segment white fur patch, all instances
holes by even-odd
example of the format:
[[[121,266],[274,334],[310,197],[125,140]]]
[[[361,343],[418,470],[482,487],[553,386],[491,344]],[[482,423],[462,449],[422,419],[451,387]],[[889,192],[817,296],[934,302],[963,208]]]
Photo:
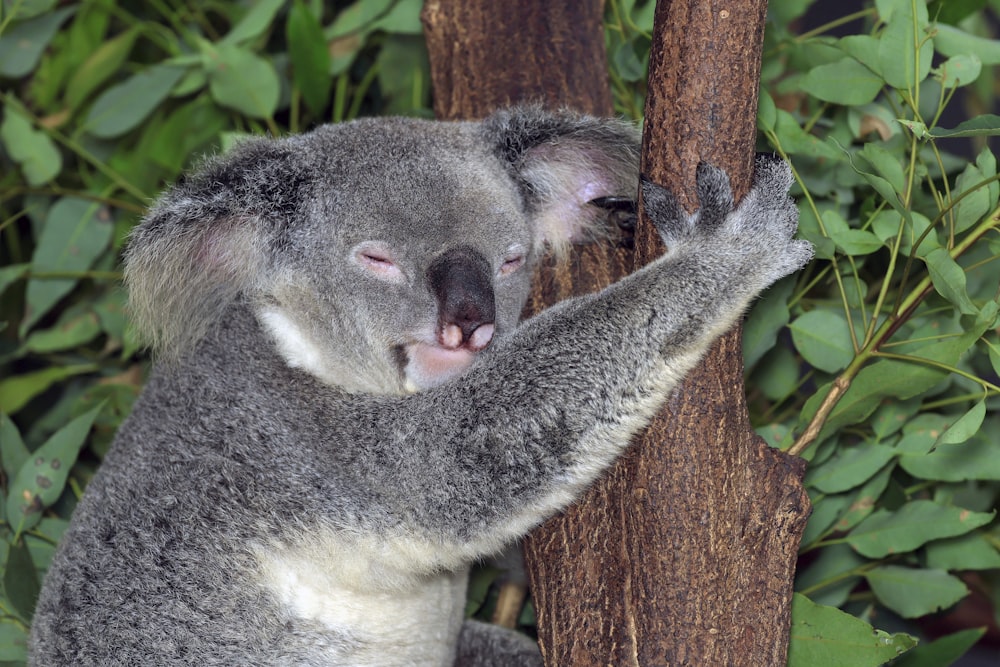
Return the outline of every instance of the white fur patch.
[[[319,378],[324,378],[324,371],[322,361],[322,355],[319,349],[291,319],[277,309],[261,309],[258,313],[259,320],[271,335],[279,352],[289,366],[295,368],[299,368]]]
[[[296,546],[270,546],[257,549],[262,585],[272,592],[293,619],[312,621],[328,629],[331,635],[330,646],[352,646],[348,656],[339,648],[329,657],[331,664],[364,667],[449,666],[453,664],[456,641],[464,615],[467,570],[421,574],[405,570],[407,552],[416,559],[410,563],[427,563],[429,545],[410,540],[384,541],[318,528]]]

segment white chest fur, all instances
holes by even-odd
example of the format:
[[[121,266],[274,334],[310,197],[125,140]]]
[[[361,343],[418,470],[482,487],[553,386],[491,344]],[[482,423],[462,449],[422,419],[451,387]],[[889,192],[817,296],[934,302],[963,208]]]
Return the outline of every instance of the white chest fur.
[[[330,532],[293,547],[271,547],[258,549],[262,585],[274,595],[292,621],[304,621],[330,635],[328,660],[331,664],[364,667],[452,666],[454,659],[454,646],[464,615],[467,571],[417,575],[404,572],[375,558],[371,550]]]

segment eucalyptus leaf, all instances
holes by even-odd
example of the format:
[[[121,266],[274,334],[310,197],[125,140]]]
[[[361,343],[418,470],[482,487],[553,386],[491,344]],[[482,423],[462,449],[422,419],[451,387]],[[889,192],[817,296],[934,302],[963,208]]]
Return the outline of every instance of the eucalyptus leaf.
[[[977,433],[982,425],[986,414],[985,400],[980,400],[967,412],[947,427],[937,440],[936,444],[945,445],[951,445],[964,443]]]
[[[248,8],[245,14],[223,38],[220,44],[240,44],[252,40],[261,35],[271,27],[277,13],[285,3],[285,0],[256,0],[248,4]]]
[[[843,449],[831,459],[816,467],[808,469],[804,482],[807,487],[814,487],[825,493],[839,493],[857,487],[875,476],[896,454],[894,448],[882,445],[863,444],[847,449]]]
[[[976,531],[954,538],[935,541],[926,546],[926,563],[928,568],[957,571],[1000,569],[1000,553],[989,537],[981,531]]]
[[[937,51],[948,57],[970,54],[975,55],[984,65],[993,65],[1000,64],[1000,41],[981,37],[973,35],[966,31],[943,23],[936,23],[934,37],[934,46]]]
[[[65,100],[70,109],[78,109],[87,99],[89,95],[119,71],[129,55],[140,32],[138,28],[131,28],[107,41],[96,49],[70,77],[65,92]]]
[[[7,622],[0,620],[0,661],[6,661],[17,664],[24,663],[27,659],[27,651],[28,635],[23,629],[12,622]]]
[[[922,643],[893,663],[891,667],[945,667],[953,664],[971,648],[986,632],[986,628],[972,628],[974,629],[963,630],[940,638],[928,643]]]
[[[926,480],[935,480],[951,482],[960,482],[970,480],[1000,480],[1000,458],[997,454],[995,435],[1000,424],[993,423],[991,428],[985,428],[973,436],[971,440],[959,445],[941,445],[925,455],[911,454],[904,454],[899,458],[900,467],[915,477]]]
[[[86,439],[92,425],[103,405],[98,406],[74,419],[60,429],[38,448],[22,466],[10,486],[7,498],[7,519],[12,528],[21,533],[35,526],[41,519],[43,510],[54,503],[61,495],[70,471]]]
[[[0,412],[0,463],[7,478],[12,479],[29,456],[30,452],[25,445],[17,427],[6,413]]]
[[[167,98],[173,87],[184,75],[186,70],[177,66],[160,64],[148,67],[102,93],[90,108],[83,126],[86,131],[96,137],[105,139],[120,137],[138,126]]]
[[[884,85],[884,81],[861,63],[852,58],[845,58],[839,61],[814,68],[800,81],[800,86],[803,91],[822,100],[846,106],[866,104],[875,99]]]
[[[853,667],[877,667],[903,654],[917,644],[917,639],[903,633],[890,634],[874,628],[863,621],[836,608],[818,605],[801,594],[794,594],[792,606],[792,624],[787,667],[842,667],[847,664]]]
[[[964,534],[988,523],[994,518],[996,512],[974,512],[957,507],[941,505],[929,500],[913,500],[894,512],[883,509],[877,510],[853,529],[846,539],[849,544],[862,555],[874,559],[883,558],[891,554],[908,553],[930,541]]]
[[[886,29],[882,34],[879,41],[879,69],[887,84],[901,90],[913,89],[929,75],[934,50],[933,43],[925,33],[927,19],[914,19],[908,0],[905,7],[901,3],[899,11],[894,11]],[[922,7],[926,16],[926,8],[922,2],[918,2]]]
[[[99,368],[95,363],[48,367],[42,370],[23,373],[0,379],[0,411],[12,414],[24,407],[28,402],[57,383],[74,376],[93,372]]]
[[[788,324],[790,313],[787,303],[795,284],[794,279],[788,278],[780,281],[770,287],[754,305],[743,326],[742,345],[745,366],[752,368],[763,355],[776,344],[778,333]]]
[[[968,589],[960,579],[941,570],[917,569],[893,565],[884,565],[865,572],[865,579],[881,603],[904,618],[916,618],[950,607],[968,594]]]
[[[34,128],[31,123],[14,105],[6,104],[4,110],[4,118],[0,128],[0,137],[11,159],[19,164],[28,184],[34,186],[39,186],[49,182],[57,176],[62,168],[62,157],[54,143],[45,132]]]
[[[0,548],[6,547],[7,553],[0,568],[0,575],[2,575],[3,593],[21,619],[30,622],[37,599],[40,586],[36,570],[29,551],[23,539],[17,539],[6,543],[0,541]]]
[[[63,22],[75,13],[77,6],[68,6],[50,13],[43,14],[16,24],[4,30],[0,44],[0,77],[19,78],[31,73],[36,67],[40,58]]]
[[[65,197],[58,200],[49,210],[32,258],[32,274],[81,272],[90,268],[101,255],[109,249],[113,228],[109,211],[106,207],[87,200],[71,197]],[[63,297],[73,289],[77,282],[75,278],[53,278],[34,276],[28,281],[26,315],[20,329],[22,336]]]
[[[811,365],[824,371],[832,373],[842,370],[853,360],[855,353],[847,321],[842,313],[832,309],[810,310],[794,320],[789,326],[796,348]]]
[[[928,253],[925,259],[933,284],[937,292],[960,310],[963,314],[974,315],[978,313],[979,309],[971,300],[966,289],[966,277],[964,271],[944,248],[937,248]]]
[[[221,44],[209,49],[204,55],[206,68],[209,74],[209,86],[212,97],[221,105],[228,107],[253,118],[270,118],[275,112],[279,103],[280,84],[277,74],[272,64],[246,49],[229,44]]]
[[[321,114],[329,102],[332,82],[329,72],[330,64],[330,56],[321,25],[301,0],[294,0],[288,16],[286,30],[289,47],[289,56],[292,63],[293,80],[311,112],[317,115]]]
[[[983,136],[995,136],[1000,135],[1000,116],[992,114],[983,114],[962,122],[955,127],[950,129],[935,127],[928,130],[931,136],[937,138],[949,138]]]
[[[941,81],[941,85],[947,88],[955,88],[970,84],[977,80],[982,70],[982,61],[973,54],[961,54],[950,58],[935,69],[935,76]]]

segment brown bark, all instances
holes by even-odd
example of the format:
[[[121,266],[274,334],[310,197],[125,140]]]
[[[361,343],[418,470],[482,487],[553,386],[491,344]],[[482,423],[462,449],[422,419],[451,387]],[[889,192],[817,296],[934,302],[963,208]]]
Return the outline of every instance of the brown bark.
[[[543,652],[550,667],[585,665],[784,665],[795,554],[808,511],[799,461],[782,456],[753,435],[746,417],[738,330],[717,342],[705,363],[687,379],[641,442],[575,505],[534,532],[525,544]],[[694,168],[703,159],[728,170],[738,197],[748,189],[752,163],[754,123],[765,1],[661,0],[657,8],[644,141],[643,174],[671,188],[692,209]],[[441,118],[479,118],[498,106],[526,100],[610,114],[599,0],[569,2],[427,0],[423,15],[431,59],[436,111]],[[599,289],[628,270],[633,258],[619,248],[589,247],[567,267],[544,269],[531,302],[536,310],[570,294]],[[636,253],[642,263],[661,253],[650,226],[641,219]]]

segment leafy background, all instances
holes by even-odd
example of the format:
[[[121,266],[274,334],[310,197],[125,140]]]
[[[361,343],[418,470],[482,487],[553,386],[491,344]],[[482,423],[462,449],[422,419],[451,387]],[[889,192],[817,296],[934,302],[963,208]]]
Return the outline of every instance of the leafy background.
[[[997,165],[988,141],[1000,131],[994,108],[1000,45],[993,37],[1000,0],[880,0],[831,8],[809,0],[771,0],[763,61],[759,148],[787,156],[795,169],[803,235],[817,246],[817,258],[806,270],[772,288],[751,312],[744,331],[749,396],[755,427],[771,444],[808,458],[807,487],[815,507],[802,543],[789,665],[951,665],[982,637],[999,639],[1000,526],[995,518],[1000,482],[1000,318],[1000,249]],[[225,150],[240,133],[294,133],[324,122],[388,113],[430,116],[429,72],[419,21],[420,0],[372,0],[326,3],[310,0],[124,1],[1,0],[0,24],[0,664],[21,664],[37,586],[75,504],[142,386],[149,364],[127,328],[117,259],[129,231],[157,191],[203,153]],[[619,113],[641,117],[653,1],[608,0],[606,26],[611,81]],[[489,614],[495,573],[484,569],[470,590],[470,613]],[[532,624],[530,604],[520,620]]]

